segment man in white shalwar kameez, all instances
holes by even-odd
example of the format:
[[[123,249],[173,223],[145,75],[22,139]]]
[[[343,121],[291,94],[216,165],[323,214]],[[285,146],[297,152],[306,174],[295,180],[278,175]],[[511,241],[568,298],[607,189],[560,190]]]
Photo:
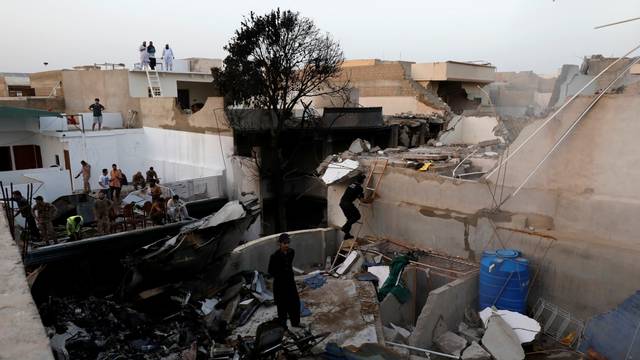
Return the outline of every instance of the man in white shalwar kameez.
[[[173,65],[174,55],[172,50],[169,46],[169,44],[166,44],[164,49],[163,50],[162,58],[164,59],[165,69],[165,71],[173,71]]]
[[[139,47],[140,57],[140,65],[143,70],[147,68],[149,64],[149,57],[147,51],[146,41],[143,41],[142,45]]]

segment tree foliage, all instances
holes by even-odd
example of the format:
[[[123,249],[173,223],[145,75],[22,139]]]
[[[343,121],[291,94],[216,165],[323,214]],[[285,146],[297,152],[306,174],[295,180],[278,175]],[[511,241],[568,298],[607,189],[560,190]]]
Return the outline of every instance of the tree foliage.
[[[339,76],[344,58],[340,45],[327,34],[323,34],[315,25],[313,21],[295,12],[277,9],[260,16],[252,13],[242,21],[241,25],[224,49],[228,52],[223,69],[213,69],[214,81],[224,95],[226,106],[241,105],[250,107],[271,110],[275,115],[277,122],[277,130],[281,130],[285,120],[291,117],[294,106],[306,97],[311,96],[333,94],[344,91],[348,84],[335,84],[332,80]]]

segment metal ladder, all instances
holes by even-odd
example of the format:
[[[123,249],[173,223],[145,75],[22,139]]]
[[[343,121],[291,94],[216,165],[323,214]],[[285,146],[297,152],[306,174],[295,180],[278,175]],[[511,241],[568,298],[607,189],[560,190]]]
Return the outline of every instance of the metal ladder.
[[[376,159],[370,168],[364,183],[364,189],[365,195],[362,201],[359,202],[358,209],[359,210],[363,207],[371,207],[374,200],[376,192],[388,164],[388,158],[376,158]],[[360,225],[356,234],[353,239],[342,240],[337,253],[333,260],[330,270],[331,273],[339,266],[338,259],[342,258],[343,262],[353,250],[355,248],[357,240],[366,220],[364,214],[359,221],[355,223]],[[367,191],[372,192],[368,195]]]
[[[147,75],[148,85],[149,91],[151,95],[151,97],[161,97],[162,95],[162,91],[160,79],[157,70],[153,70],[145,69],[146,75]]]

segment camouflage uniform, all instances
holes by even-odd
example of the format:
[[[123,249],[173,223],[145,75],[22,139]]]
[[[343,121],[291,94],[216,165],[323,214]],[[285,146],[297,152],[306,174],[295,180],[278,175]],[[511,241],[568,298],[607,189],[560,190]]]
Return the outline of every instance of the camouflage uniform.
[[[42,239],[48,243],[50,242],[54,242],[56,236],[53,224],[53,219],[58,211],[55,206],[51,204],[46,202],[36,203],[32,210],[36,213],[36,219],[39,231]]]
[[[113,202],[107,199],[97,199],[94,204],[94,209],[97,225],[97,230],[99,234],[106,234],[110,233],[110,227],[109,210],[111,209]]]

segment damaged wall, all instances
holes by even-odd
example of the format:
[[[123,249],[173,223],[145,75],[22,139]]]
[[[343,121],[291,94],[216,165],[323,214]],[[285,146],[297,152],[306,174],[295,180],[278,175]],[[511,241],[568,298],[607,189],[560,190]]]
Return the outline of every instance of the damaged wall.
[[[637,114],[640,109],[640,99],[637,88],[625,94],[605,96],[574,132],[515,198],[508,200],[499,213],[488,213],[485,209],[492,207],[492,198],[485,184],[470,181],[454,180],[416,172],[410,169],[388,168],[378,190],[379,198],[373,203],[373,215],[369,213],[363,233],[388,237],[410,242],[425,248],[434,248],[478,261],[483,250],[499,247],[501,242],[506,246],[521,249],[534,265],[543,265],[529,300],[534,301],[540,296],[567,309],[583,319],[614,307],[640,287],[639,281],[631,281],[640,270],[640,265],[636,260],[640,254],[637,234],[640,230],[636,217],[640,209],[640,192],[636,184],[640,181],[640,167],[636,166],[636,135],[640,130]],[[504,194],[510,194],[575,117],[583,110],[590,99],[581,97],[559,118],[553,121],[509,163]],[[343,225],[344,219],[337,205],[345,187],[341,184],[328,187],[328,217],[330,225]],[[524,128],[513,148],[539,125],[539,120]],[[628,166],[602,168],[612,160]],[[495,237],[490,220],[498,226],[499,239]],[[552,246],[545,258],[545,250],[552,242]]]
[[[499,139],[494,133],[498,125],[498,121],[496,117],[490,116],[455,116],[449,121],[447,130],[442,132],[438,139],[441,142],[447,145],[452,144],[475,144],[484,141]]]

